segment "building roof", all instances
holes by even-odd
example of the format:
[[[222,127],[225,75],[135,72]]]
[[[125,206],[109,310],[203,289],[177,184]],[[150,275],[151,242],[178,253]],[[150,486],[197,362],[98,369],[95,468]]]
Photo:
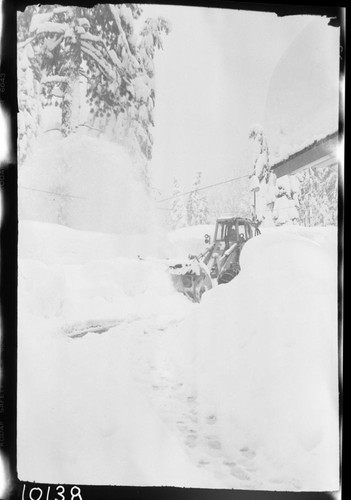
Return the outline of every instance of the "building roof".
[[[279,161],[271,166],[272,171],[279,177],[297,172],[306,168],[326,166],[337,163],[338,132],[336,131],[320,139],[315,140],[303,148],[291,154],[286,158]]]

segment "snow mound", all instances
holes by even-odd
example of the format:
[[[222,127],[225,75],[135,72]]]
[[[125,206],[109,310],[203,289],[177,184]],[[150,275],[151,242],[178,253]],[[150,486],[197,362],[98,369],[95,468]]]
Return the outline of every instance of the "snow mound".
[[[199,254],[205,250],[206,246],[204,242],[204,235],[208,234],[213,237],[215,225],[206,224],[208,225],[202,225],[190,226],[175,230],[168,233],[168,240],[171,246],[172,257],[179,258],[185,258],[190,254]]]
[[[128,238],[105,234],[84,232],[52,224],[22,221],[20,225],[18,283],[18,471],[22,480],[50,483],[87,484],[106,484],[148,486],[176,485],[191,486],[194,481],[209,487],[218,487],[218,482],[193,465],[178,441],[157,414],[136,375],[139,361],[135,352],[147,333],[161,333],[169,326],[182,320],[192,304],[183,296],[175,292],[166,270],[166,263],[152,259],[142,260],[118,255],[126,251],[125,245]],[[71,333],[89,330],[89,325],[108,327],[102,335],[90,332],[78,338]]]
[[[159,377],[158,382],[169,376],[187,401],[191,398],[196,406],[196,433],[221,444],[217,462],[231,456],[230,467],[244,457],[253,463],[255,478],[249,481],[242,477],[239,487],[251,489],[331,491],[338,489],[337,261],[335,228],[303,228],[296,226],[263,229],[262,234],[245,244],[241,257],[242,272],[231,282],[217,287],[204,294],[201,304],[193,304],[173,289],[167,270],[168,261],[151,257],[153,250],[160,250],[156,241],[148,259],[127,256],[134,237],[79,231],[53,224],[21,221],[19,229],[18,308],[18,469],[21,480],[58,483],[190,486],[209,488],[222,487],[226,484],[213,468],[201,470],[158,411],[152,396],[153,386],[148,386],[151,368]],[[212,234],[210,227],[200,226],[176,231],[170,235],[167,251],[182,248],[188,252],[190,242],[202,244],[204,232]]]
[[[179,485],[190,486],[194,480],[200,482],[205,481],[209,488],[217,486],[213,478],[203,478],[204,474],[192,464],[177,440],[158,416],[132,374],[135,361],[127,334],[101,335],[86,336],[78,341],[55,336],[51,325],[45,324],[45,335],[38,326],[31,322],[26,335],[20,334],[19,373],[20,388],[25,386],[25,391],[21,390],[18,402],[18,469],[21,480],[51,483],[145,486]],[[29,460],[28,453],[36,455],[34,460]]]
[[[162,253],[162,245],[150,235],[117,235],[79,231],[59,225],[29,221],[20,221],[19,228],[19,302],[21,315],[25,317],[29,313],[45,319],[55,318],[60,325],[66,327],[75,322],[86,322],[94,320],[111,320],[128,322],[132,319],[154,320],[156,328],[182,318],[189,303],[185,297],[175,292],[168,273],[168,261],[150,257]],[[146,258],[140,257],[138,252],[150,256]]]
[[[169,355],[175,370],[180,372],[198,401],[203,422],[210,418],[217,422],[217,431],[227,451],[234,448],[253,451],[266,465],[264,486],[279,490],[288,486],[296,490],[338,490],[338,365],[337,342],[337,261],[335,228],[310,229],[291,227],[287,230],[270,229],[264,234],[251,240],[245,245],[241,257],[242,272],[231,282],[206,292],[201,303],[175,332]]]
[[[50,136],[50,141],[44,133],[36,142],[31,153],[20,168],[18,177],[19,193],[19,219],[36,220],[44,222],[57,223],[81,230],[133,234],[147,232],[156,223],[153,207],[137,171],[131,159],[124,149],[117,144],[104,139],[74,134],[66,138]]]
[[[57,224],[47,223],[37,221],[21,220],[19,224],[19,258],[29,258],[49,264],[79,264],[98,259],[110,259],[116,257],[129,257],[133,259],[142,258],[165,258],[169,250],[165,235],[156,228],[150,228],[150,233],[134,234],[116,234],[77,230]]]

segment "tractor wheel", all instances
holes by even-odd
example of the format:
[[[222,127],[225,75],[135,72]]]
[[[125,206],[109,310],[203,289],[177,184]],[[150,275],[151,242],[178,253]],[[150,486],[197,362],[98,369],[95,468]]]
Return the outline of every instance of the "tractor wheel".
[[[239,271],[238,269],[229,269],[224,272],[218,277],[218,284],[225,284],[229,282],[233,279],[238,275]]]
[[[205,285],[203,285],[200,289],[199,293],[200,299],[201,300],[202,295],[210,289]]]

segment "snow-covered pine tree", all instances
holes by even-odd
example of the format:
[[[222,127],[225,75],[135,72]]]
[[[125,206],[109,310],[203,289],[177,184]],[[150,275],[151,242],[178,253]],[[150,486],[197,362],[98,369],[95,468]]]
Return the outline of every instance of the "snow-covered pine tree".
[[[338,185],[338,176],[336,167],[312,167],[297,174],[300,184],[300,202],[299,211],[301,223],[307,226],[326,225],[337,225]]]
[[[133,113],[133,126],[140,145],[141,150],[146,158],[151,159],[153,140],[150,130],[150,124],[154,126],[154,118],[153,114],[155,105],[155,78],[154,57],[156,49],[163,49],[162,37],[163,33],[168,34],[170,31],[170,25],[164,18],[160,17],[155,19],[148,18],[141,32],[137,46],[138,60],[142,69],[134,80],[134,86],[135,100],[137,104],[135,113]]]
[[[34,37],[30,35],[30,28],[31,20],[38,10],[38,6],[28,6],[23,14],[18,13],[17,20],[17,31],[18,41],[17,64],[18,92],[18,105],[19,109],[18,124],[18,153],[19,165],[23,161],[30,146],[38,131],[41,115],[41,103],[38,97],[40,93],[37,64],[37,58],[32,45]]]
[[[170,31],[166,20],[147,20],[141,34],[135,32],[135,21],[141,16],[142,8],[136,4],[125,4],[107,5],[98,4],[94,8],[42,5],[27,7],[24,12],[18,14],[19,112],[18,120],[19,128],[18,139],[20,166],[22,166],[38,132],[50,132],[50,136],[56,140],[64,136],[68,139],[63,145],[68,144],[72,132],[91,135],[100,135],[105,139],[114,141],[128,151],[129,163],[139,175],[146,193],[150,194],[148,164],[152,151],[153,110],[155,101],[153,58],[156,50],[162,48],[162,36]],[[57,215],[59,222],[68,223],[69,205],[69,184],[73,173],[64,168],[60,181],[43,187],[61,194],[60,201],[55,200],[53,209]]]
[[[188,199],[187,208],[188,225],[195,225],[204,224],[208,223],[208,213],[209,215],[207,200],[205,196],[201,196],[199,192],[199,188],[200,186],[202,173],[198,172],[194,181],[191,192]]]
[[[173,194],[171,212],[170,216],[171,218],[171,225],[172,229],[176,229],[181,228],[187,225],[187,214],[186,207],[184,202],[184,198],[181,196],[181,192],[178,180],[174,176],[173,181]]]
[[[197,224],[208,224],[209,222],[209,211],[207,198],[204,196],[200,196],[199,203],[197,218],[198,221]]]
[[[249,139],[252,139],[254,143],[253,156],[253,175],[257,176],[259,182],[261,182],[264,178],[270,171],[269,160],[269,150],[266,139],[261,126],[256,124],[252,126],[249,135]]]
[[[253,172],[250,179],[250,189],[252,193],[252,214],[261,222],[269,220],[272,207],[270,199],[267,199],[270,190],[269,186],[272,182],[269,160],[269,150],[265,136],[262,127],[256,124],[251,127],[249,135],[249,139],[253,141]]]
[[[195,219],[196,221],[196,213],[198,202],[199,197],[198,190],[198,186],[200,182],[201,177],[201,173],[200,176],[198,174],[195,179],[192,186],[192,189],[189,195],[187,205],[187,215],[188,225],[194,225],[196,224]]]
[[[254,125],[250,132],[249,138],[254,140],[253,167],[253,174],[250,179],[254,202],[253,213],[257,219],[266,225],[280,225],[288,223],[297,223],[299,219],[298,207],[299,205],[299,183],[296,177],[287,175],[277,180],[275,174],[271,171],[270,162],[270,153],[262,127],[258,125]]]
[[[299,214],[296,205],[299,203],[295,196],[298,188],[293,184],[294,176],[285,175],[276,180],[276,189],[275,193],[276,197],[274,204],[273,218],[276,225],[292,224],[297,224],[299,221]]]
[[[80,7],[40,6],[30,7],[18,15],[19,57],[32,72],[36,85],[36,97],[41,96],[43,107],[53,105],[54,95],[57,90],[62,93],[62,99],[55,102],[62,108],[62,132],[67,136],[75,126],[76,108],[87,99],[90,106],[91,121],[98,124],[102,133],[108,122],[114,119],[116,123],[116,136],[124,139],[124,145],[134,147],[145,161],[151,159],[152,143],[153,110],[155,102],[153,57],[156,49],[162,48],[162,33],[169,33],[169,27],[165,19],[147,19],[138,41],[134,28],[134,21],[140,17],[142,10],[138,4],[129,4],[105,5],[99,4],[91,9]],[[86,95],[79,97],[79,80],[82,76],[86,81]],[[19,113],[25,112],[27,104],[23,103]],[[125,116],[117,120],[121,114]]]

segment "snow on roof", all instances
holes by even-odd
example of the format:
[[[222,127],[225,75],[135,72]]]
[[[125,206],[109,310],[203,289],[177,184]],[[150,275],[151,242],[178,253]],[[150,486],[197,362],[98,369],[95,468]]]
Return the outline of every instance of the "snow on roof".
[[[325,133],[317,134],[311,138],[304,141],[304,142],[297,144],[285,145],[285,147],[280,149],[279,153],[276,153],[271,160],[271,168],[301,152],[334,135],[339,132],[334,128]]]

